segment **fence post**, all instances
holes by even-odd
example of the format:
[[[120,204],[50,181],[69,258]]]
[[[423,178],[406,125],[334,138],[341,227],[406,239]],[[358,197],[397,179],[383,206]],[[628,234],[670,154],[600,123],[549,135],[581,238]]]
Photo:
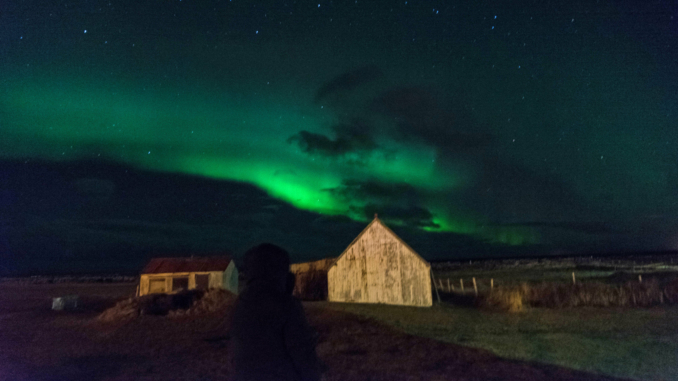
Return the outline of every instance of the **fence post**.
[[[473,284],[476,297],[478,296],[478,291],[476,282],[476,278],[474,277],[471,279],[473,280]]]
[[[573,284],[576,284],[576,281],[575,272],[572,272],[572,276]]]
[[[460,279],[460,285],[462,293],[464,292],[464,286],[463,279]]]
[[[495,279],[491,278],[491,292],[493,291],[494,285],[494,280]]]
[[[642,275],[639,275],[638,280],[639,278],[639,283],[642,283]]]
[[[447,282],[448,292],[451,292],[451,287],[450,280],[448,277]]]
[[[432,278],[433,282],[437,297],[438,301],[438,303],[441,303],[440,296],[439,296],[437,284],[436,284],[434,275],[433,274],[432,270],[430,270],[431,280]]]

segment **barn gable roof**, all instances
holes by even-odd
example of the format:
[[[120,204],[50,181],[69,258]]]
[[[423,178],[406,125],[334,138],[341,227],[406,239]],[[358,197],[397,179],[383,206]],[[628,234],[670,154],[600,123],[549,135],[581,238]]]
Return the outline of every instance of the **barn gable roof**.
[[[375,213],[375,217],[347,247],[335,260],[331,267],[335,266],[338,261],[345,255],[349,248],[351,248],[366,232],[374,223],[379,224],[399,242],[404,246],[418,258],[424,263],[430,266],[430,264],[414,250],[404,241],[379,219]]]
[[[140,274],[176,273],[191,272],[225,271],[228,266],[231,262],[231,258],[226,256],[221,257],[187,258],[153,258],[144,268]]]

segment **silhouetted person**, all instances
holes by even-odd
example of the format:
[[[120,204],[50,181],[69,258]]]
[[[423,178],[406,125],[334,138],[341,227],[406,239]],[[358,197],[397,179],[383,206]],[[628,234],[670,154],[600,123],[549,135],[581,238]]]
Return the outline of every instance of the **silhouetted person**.
[[[293,272],[288,272],[286,282],[286,291],[289,295],[293,295],[295,287],[296,281],[296,276]]]
[[[261,244],[248,250],[244,258],[245,288],[239,296],[233,312],[230,330],[232,340],[233,360],[235,379],[239,381],[270,380],[290,380],[315,381],[320,380],[319,360],[316,355],[314,341],[301,304],[289,291],[289,272],[290,260],[289,255],[283,248],[270,244]]]

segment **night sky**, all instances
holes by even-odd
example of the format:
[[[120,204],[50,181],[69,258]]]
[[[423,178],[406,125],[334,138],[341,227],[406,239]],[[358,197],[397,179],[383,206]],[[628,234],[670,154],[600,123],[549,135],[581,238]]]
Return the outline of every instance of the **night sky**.
[[[510,6],[488,1],[247,1],[243,0],[83,1],[15,1],[0,3],[0,275],[57,272],[137,271],[150,256],[230,254],[238,256],[251,245],[268,240],[286,247],[297,261],[339,255],[376,213],[426,259],[635,252],[678,249],[678,7],[674,1],[512,1]]]

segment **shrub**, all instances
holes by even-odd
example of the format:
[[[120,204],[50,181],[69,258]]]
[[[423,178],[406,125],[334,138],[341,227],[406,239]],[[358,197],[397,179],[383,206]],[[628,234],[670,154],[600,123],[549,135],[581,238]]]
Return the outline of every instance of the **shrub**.
[[[168,315],[171,317],[187,315],[195,315],[209,313],[221,310],[232,305],[236,298],[234,294],[229,291],[220,289],[213,289],[208,291],[196,290],[183,291],[175,294],[153,294],[140,297],[130,298],[117,303],[114,307],[109,308],[99,315],[98,320],[106,322],[121,321],[133,319],[141,315],[150,315],[163,316]]]
[[[673,280],[673,281],[669,283],[664,287],[664,291],[665,301],[668,303],[678,303],[678,280]]]
[[[235,301],[237,296],[229,291],[221,289],[212,289],[204,293],[204,294],[200,299],[196,301],[187,309],[179,309],[168,312],[171,317],[187,315],[200,315],[224,310],[232,306]]]
[[[530,291],[528,284],[523,284],[519,286],[507,287],[500,287],[496,288],[489,294],[480,299],[479,303],[484,306],[505,310],[511,312],[521,312],[524,308],[524,302],[526,298],[526,294]]]
[[[143,297],[139,299],[140,314],[149,315],[159,315],[163,316],[174,310],[184,310],[189,308],[204,295],[204,291],[200,290],[186,290],[173,294],[158,294],[148,295],[148,298]]]
[[[584,306],[607,307],[622,307],[626,306],[639,307],[647,307],[667,303],[678,303],[678,280],[674,280],[663,286],[657,279],[652,278],[642,282],[634,281],[629,281],[621,285],[612,285],[599,282],[582,282],[575,284],[551,283],[546,282],[533,285],[523,284],[518,287],[497,287],[489,294],[481,296],[478,301],[479,305],[515,312],[522,310],[524,306],[554,308],[564,308]]]

